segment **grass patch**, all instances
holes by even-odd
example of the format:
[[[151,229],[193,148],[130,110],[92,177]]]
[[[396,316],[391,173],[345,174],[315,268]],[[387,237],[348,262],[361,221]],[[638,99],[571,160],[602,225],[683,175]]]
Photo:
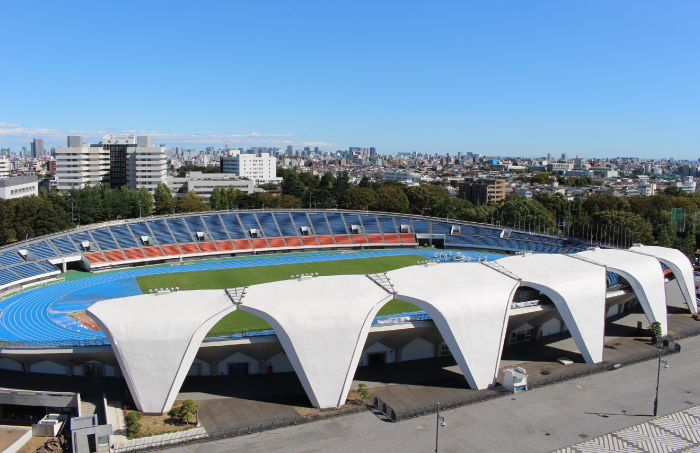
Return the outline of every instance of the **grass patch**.
[[[177,286],[182,290],[218,289],[246,286],[289,279],[290,275],[317,272],[322,276],[379,273],[413,265],[424,257],[415,255],[402,255],[381,257],[294,264],[249,267],[248,268],[222,269],[142,276],[136,278],[143,292],[147,293],[148,289]],[[238,330],[246,330],[267,329],[271,327],[265,321],[249,313],[238,310],[221,319],[211,330],[209,334]],[[393,299],[380,310],[379,315],[384,315],[419,310],[413,304]]]

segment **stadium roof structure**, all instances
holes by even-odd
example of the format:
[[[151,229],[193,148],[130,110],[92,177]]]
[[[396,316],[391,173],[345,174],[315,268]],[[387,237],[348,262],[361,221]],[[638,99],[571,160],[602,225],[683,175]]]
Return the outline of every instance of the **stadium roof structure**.
[[[606,310],[606,261],[631,277],[639,300],[646,299],[645,311],[650,319],[666,318],[666,307],[660,307],[658,280],[665,273],[656,259],[642,259],[630,251],[592,251],[584,255],[528,254],[503,258],[495,262],[470,262],[439,264],[425,262],[381,274],[316,277],[307,276],[231,290],[183,291],[168,294],[137,296],[97,303],[87,310],[107,333],[138,408],[148,413],[168,411],[206,333],[221,316],[237,308],[257,315],[270,323],[313,405],[320,408],[337,407],[344,403],[372,322],[379,309],[394,296],[417,305],[428,313],[453,354],[470,387],[482,389],[494,384],[505,339],[506,328],[516,288],[526,286],[541,291],[552,300],[586,362],[595,363],[602,361]],[[673,270],[681,287],[688,286],[685,277],[693,267],[684,255],[644,247],[646,258],[656,252]],[[159,318],[168,322],[152,322]],[[698,309],[689,303],[692,312]]]

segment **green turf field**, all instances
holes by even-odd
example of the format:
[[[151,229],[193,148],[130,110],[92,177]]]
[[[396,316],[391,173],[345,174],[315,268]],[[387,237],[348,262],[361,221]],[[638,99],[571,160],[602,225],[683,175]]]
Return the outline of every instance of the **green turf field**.
[[[149,289],[176,286],[183,290],[210,289],[219,289],[245,286],[289,279],[290,275],[319,272],[319,276],[357,274],[368,274],[388,271],[412,265],[425,258],[415,255],[381,257],[308,263],[199,271],[143,276],[136,278],[143,292],[147,294]],[[271,327],[263,320],[242,310],[238,310],[219,321],[211,330],[210,334],[228,331],[266,329]],[[420,310],[413,305],[404,301],[392,300],[379,311],[378,315],[383,315]]]

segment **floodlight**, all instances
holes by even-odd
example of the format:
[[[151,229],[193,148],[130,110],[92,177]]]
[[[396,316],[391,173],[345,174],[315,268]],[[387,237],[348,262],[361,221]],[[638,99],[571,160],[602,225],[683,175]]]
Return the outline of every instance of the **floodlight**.
[[[443,429],[444,428],[446,427],[446,422],[444,421],[442,421],[440,425]]]

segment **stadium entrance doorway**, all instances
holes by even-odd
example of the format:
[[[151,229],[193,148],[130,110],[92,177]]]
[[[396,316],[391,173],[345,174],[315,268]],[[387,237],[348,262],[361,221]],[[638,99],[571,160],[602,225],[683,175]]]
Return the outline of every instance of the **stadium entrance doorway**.
[[[381,367],[386,364],[387,354],[386,352],[378,352],[376,353],[371,353],[367,354],[368,366],[373,367]]]
[[[445,240],[445,234],[416,234],[416,239],[420,246],[431,246],[439,248],[444,248]]]
[[[101,378],[105,376],[105,369],[104,364],[98,363],[88,363],[83,365],[83,377],[92,377]]]
[[[228,364],[229,374],[231,376],[247,376],[249,373],[249,362],[232,362]]]

